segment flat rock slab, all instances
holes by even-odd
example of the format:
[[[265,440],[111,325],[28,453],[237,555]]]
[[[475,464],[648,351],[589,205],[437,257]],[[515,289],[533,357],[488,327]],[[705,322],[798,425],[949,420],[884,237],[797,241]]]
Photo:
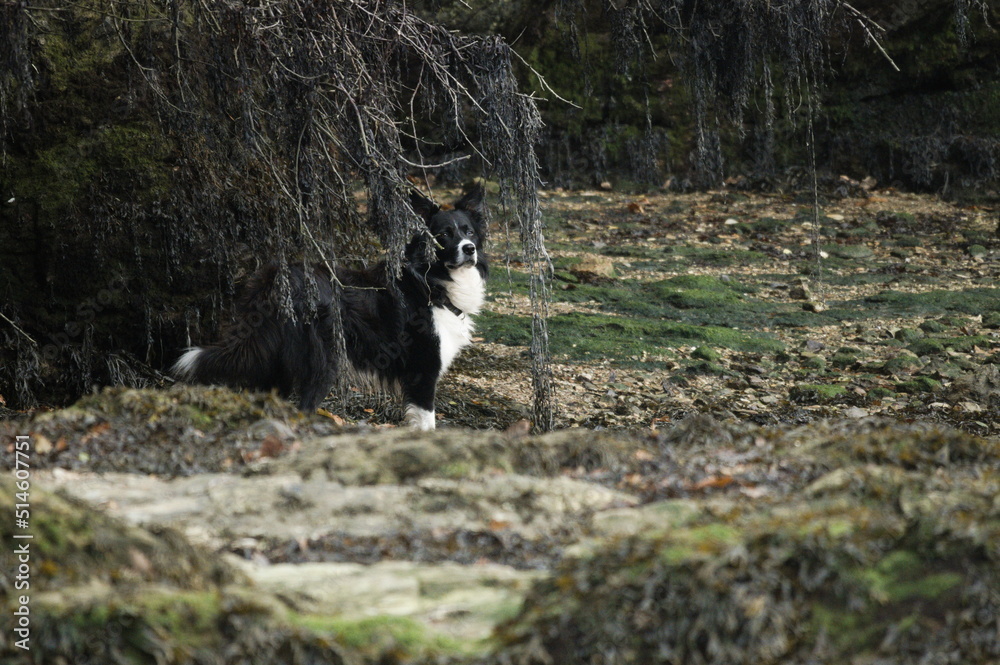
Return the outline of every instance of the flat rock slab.
[[[356,619],[384,615],[414,618],[437,632],[462,641],[475,641],[487,638],[498,621],[516,614],[531,583],[546,574],[539,571],[519,571],[507,566],[489,563],[466,566],[452,563],[426,564],[403,561],[386,561],[371,565],[351,563],[311,563],[258,566],[244,562],[242,566],[260,588],[275,594],[298,611],[311,614],[348,616]]]
[[[532,541],[586,520],[597,511],[636,504],[635,497],[597,485],[564,477],[544,478],[507,474],[460,480],[424,477],[413,484],[350,486],[324,479],[304,480],[296,474],[244,477],[226,474],[209,474],[168,480],[132,474],[94,474],[56,470],[44,473],[44,482],[104,508],[134,524],[177,527],[196,540],[220,548],[240,539],[299,540],[317,539],[332,533],[356,537],[375,537],[400,531],[501,531]]]

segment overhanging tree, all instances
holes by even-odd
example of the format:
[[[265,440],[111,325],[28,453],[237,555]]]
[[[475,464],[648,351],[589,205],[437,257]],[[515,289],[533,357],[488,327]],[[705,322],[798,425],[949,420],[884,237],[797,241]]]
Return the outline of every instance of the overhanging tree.
[[[163,367],[178,347],[217,328],[248,259],[331,263],[383,253],[398,271],[404,246],[421,225],[407,205],[407,170],[421,167],[421,125],[431,125],[478,160],[483,174],[500,182],[500,204],[519,231],[532,282],[535,426],[548,430],[552,419],[545,316],[547,262],[542,244],[534,148],[540,123],[533,99],[518,92],[510,48],[501,38],[460,36],[421,19],[400,3],[375,0],[263,0],[259,2],[206,1],[97,0],[69,5],[60,2],[0,3],[0,100],[4,153],[3,263],[4,316],[3,394],[17,407],[81,393],[93,383],[143,381],[143,366]]]

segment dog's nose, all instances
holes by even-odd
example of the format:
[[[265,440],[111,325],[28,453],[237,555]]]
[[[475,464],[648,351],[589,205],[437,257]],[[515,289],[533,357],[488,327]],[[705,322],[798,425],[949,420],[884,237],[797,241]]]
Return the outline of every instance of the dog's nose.
[[[462,248],[463,253],[468,256],[473,256],[476,252],[476,247],[472,244],[465,244]]]

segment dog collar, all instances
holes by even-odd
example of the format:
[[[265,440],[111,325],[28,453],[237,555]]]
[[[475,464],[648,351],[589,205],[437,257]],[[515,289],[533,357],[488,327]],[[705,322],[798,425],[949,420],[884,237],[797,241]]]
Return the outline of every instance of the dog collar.
[[[449,298],[446,297],[442,305],[454,314],[459,317],[464,316],[465,313],[451,302]]]

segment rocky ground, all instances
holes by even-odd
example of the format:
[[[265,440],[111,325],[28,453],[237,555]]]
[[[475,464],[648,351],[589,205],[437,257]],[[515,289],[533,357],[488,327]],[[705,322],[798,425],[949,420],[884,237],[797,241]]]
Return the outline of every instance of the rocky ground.
[[[65,409],[23,414],[0,423],[4,466],[14,466],[14,434],[31,437],[32,653],[13,645],[13,554],[3,552],[0,656],[11,663],[974,663],[1000,663],[1000,294],[996,214],[845,182],[829,191],[817,221],[809,198],[727,192],[679,196],[628,196],[607,192],[550,192],[545,199],[555,274],[551,327],[559,431],[542,436],[528,434],[527,286],[516,262],[495,264],[489,311],[479,323],[480,342],[463,356],[441,387],[439,431],[423,435],[392,427],[399,410],[389,402],[353,393],[306,417],[278,399],[211,388],[107,389]],[[7,473],[0,484],[6,506],[23,500]],[[22,532],[9,509],[0,515],[4,538]]]

